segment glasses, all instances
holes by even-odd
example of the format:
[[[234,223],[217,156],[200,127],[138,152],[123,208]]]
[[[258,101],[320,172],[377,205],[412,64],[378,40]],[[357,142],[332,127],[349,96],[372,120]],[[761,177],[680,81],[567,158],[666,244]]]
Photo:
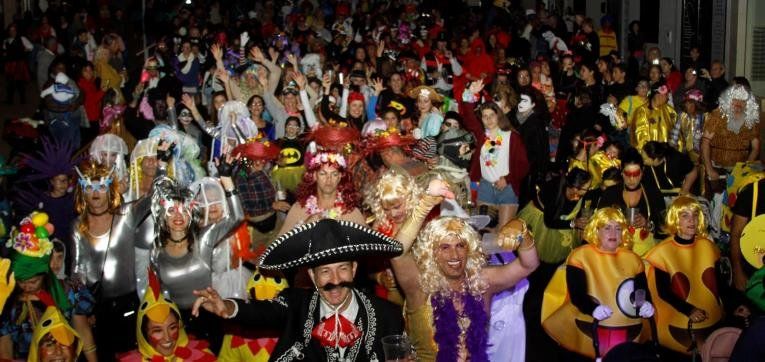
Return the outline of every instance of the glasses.
[[[642,170],[628,171],[625,170],[622,172],[625,177],[627,177],[636,178],[641,176],[642,174]]]
[[[88,179],[80,179],[79,183],[84,193],[88,194],[96,192],[102,193],[103,192],[107,192],[112,182],[111,177],[106,179],[102,179],[95,182]]]

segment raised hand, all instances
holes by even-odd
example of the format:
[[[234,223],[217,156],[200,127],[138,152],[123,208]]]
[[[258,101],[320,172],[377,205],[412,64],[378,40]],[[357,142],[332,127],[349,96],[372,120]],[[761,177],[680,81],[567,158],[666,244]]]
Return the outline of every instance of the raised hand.
[[[166,97],[166,102],[168,109],[170,109],[174,108],[176,101],[176,99],[169,94]]]
[[[215,60],[222,60],[223,51],[221,47],[216,43],[216,44],[211,45],[210,50]]]
[[[193,112],[193,111],[197,109],[194,101],[192,97],[188,94],[184,93],[181,98],[181,103],[187,108]]]
[[[476,94],[480,93],[483,89],[484,87],[484,83],[482,79],[480,79],[471,83],[468,89],[472,94]]]
[[[246,30],[240,34],[240,45],[243,49],[245,47],[249,40],[249,35]]]
[[[255,46],[251,48],[250,53],[250,54],[256,62],[262,63],[266,60],[260,48],[256,46]]]
[[[426,193],[432,196],[440,196],[451,199],[455,197],[454,193],[450,189],[449,185],[446,181],[436,178],[431,180],[428,186]]]
[[[372,82],[373,88],[375,92],[375,95],[379,96],[381,93],[385,88],[382,78],[375,78]]]
[[[226,83],[230,80],[229,75],[227,71],[223,69],[217,69],[215,72],[215,77],[219,79],[224,83]]]
[[[10,295],[14,290],[16,285],[14,274],[10,269],[11,263],[11,259],[0,259],[0,309],[2,308]]]
[[[306,79],[304,75],[301,72],[295,71],[292,75],[293,80],[295,81],[299,88],[301,90],[305,89],[306,83]]]
[[[272,62],[276,62],[278,59],[279,53],[275,48],[271,47],[269,47],[268,50],[269,55]]]
[[[385,48],[385,42],[384,40],[380,40],[376,48],[376,54],[378,58],[382,56],[384,52]]]
[[[211,313],[223,318],[228,318],[231,311],[227,308],[226,301],[222,299],[216,290],[208,286],[206,289],[192,291],[197,298],[192,307],[192,315],[198,318],[200,307]]]
[[[299,70],[298,65],[298,60],[296,56],[294,54],[290,53],[288,54],[287,55],[287,59],[290,64],[292,64],[293,68],[297,71]]]

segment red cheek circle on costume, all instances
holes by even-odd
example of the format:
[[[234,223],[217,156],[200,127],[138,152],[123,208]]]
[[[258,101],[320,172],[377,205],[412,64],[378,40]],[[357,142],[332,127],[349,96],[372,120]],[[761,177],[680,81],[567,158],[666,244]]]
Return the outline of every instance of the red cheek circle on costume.
[[[702,274],[702,281],[705,286],[710,290],[715,297],[718,297],[718,292],[716,275],[714,267],[707,267]]]
[[[176,329],[170,333],[170,337],[173,341],[177,341],[179,334],[179,329]]]
[[[682,299],[686,300],[689,294],[690,288],[690,284],[689,279],[684,273],[678,272],[673,275],[671,279],[671,286],[673,293]]]

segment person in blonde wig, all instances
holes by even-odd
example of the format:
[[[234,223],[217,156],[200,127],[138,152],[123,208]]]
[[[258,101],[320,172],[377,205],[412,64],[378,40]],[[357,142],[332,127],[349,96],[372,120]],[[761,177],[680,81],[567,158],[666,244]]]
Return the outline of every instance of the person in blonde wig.
[[[130,182],[128,192],[125,198],[125,202],[134,201],[146,195],[150,189],[157,172],[157,148],[160,141],[159,137],[150,137],[150,138],[139,140],[130,155],[129,178]],[[167,171],[168,176],[172,178],[173,172],[172,162]]]
[[[373,228],[378,231],[388,236],[394,236],[414,209],[421,197],[422,191],[413,178],[406,174],[393,170],[389,170],[384,172],[374,185],[366,190],[364,197],[364,205],[373,212],[374,218]]]
[[[591,358],[603,356],[616,345],[631,341],[637,341],[643,331],[641,318],[650,318],[654,312],[646,287],[643,262],[639,256],[630,250],[626,219],[619,209],[608,207],[597,210],[583,232],[583,237],[588,243],[572,251],[564,268],[560,268],[553,277],[545,292],[542,309],[542,325],[549,335],[565,348]],[[598,334],[592,333],[594,323]],[[595,352],[594,344],[600,347]],[[642,298],[636,297],[640,293]]]
[[[707,226],[701,206],[693,197],[679,196],[673,202],[667,212],[665,229],[669,237],[650,250],[644,257],[650,265],[648,272],[649,287],[656,300],[656,316],[658,339],[661,345],[678,352],[687,354],[692,343],[686,331],[690,324],[694,335],[703,340],[716,326],[721,319],[723,311],[720,298],[716,264],[720,258],[720,251],[707,236]],[[687,281],[680,289],[676,283],[680,278]]]
[[[460,360],[487,361],[488,316],[485,307],[494,294],[511,287],[531,273],[539,263],[533,237],[521,220],[513,220],[502,228],[500,235],[501,245],[507,245],[518,250],[519,258],[510,263],[500,266],[486,266],[478,234],[464,219],[453,217],[440,217],[429,222],[420,233],[420,227],[429,211],[445,197],[454,197],[444,181],[436,179],[430,183],[427,191],[397,235],[404,248],[404,253],[391,261],[397,281],[406,297],[405,314],[407,321],[407,333],[417,352],[418,359],[424,361]],[[417,237],[411,254],[407,252]]]
[[[422,191],[413,178],[406,174],[393,170],[388,170],[382,174],[378,180],[370,187],[366,189],[364,196],[364,205],[373,212],[374,220],[372,224],[373,229],[387,236],[394,236],[411,214],[421,197]],[[375,265],[368,265],[371,276],[375,282],[375,295],[399,305],[403,304],[403,299],[400,291],[396,284],[394,275],[389,262],[387,260]]]

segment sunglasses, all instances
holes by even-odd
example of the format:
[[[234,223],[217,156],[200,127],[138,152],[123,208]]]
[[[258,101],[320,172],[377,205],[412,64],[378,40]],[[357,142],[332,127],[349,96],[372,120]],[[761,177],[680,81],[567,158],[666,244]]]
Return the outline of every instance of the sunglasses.
[[[642,170],[628,171],[625,170],[621,173],[626,177],[640,177],[642,174]]]

